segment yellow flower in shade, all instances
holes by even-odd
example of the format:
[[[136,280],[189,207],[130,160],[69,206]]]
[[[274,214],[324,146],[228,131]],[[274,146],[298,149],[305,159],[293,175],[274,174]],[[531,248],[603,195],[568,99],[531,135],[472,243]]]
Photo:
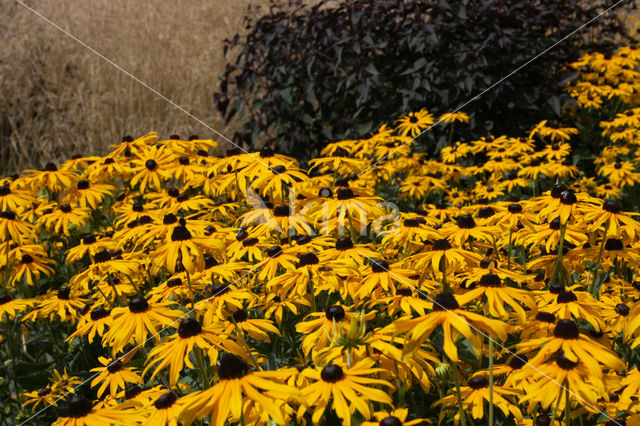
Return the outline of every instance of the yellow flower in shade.
[[[146,404],[142,408],[146,418],[142,425],[147,426],[163,425],[164,426],[177,426],[182,423],[179,422],[180,413],[185,409],[185,399],[177,396],[175,392],[169,390],[164,392],[154,400],[151,400]]]
[[[205,265],[204,258],[204,253],[209,252],[218,252],[224,249],[226,244],[222,241],[205,236],[192,235],[192,232],[186,227],[187,223],[184,219],[180,219],[177,226],[174,227],[167,243],[166,243],[150,254],[155,265],[166,267],[170,273],[175,274],[177,265],[179,260],[189,273],[203,270]]]
[[[96,307],[86,314],[80,319],[75,332],[70,335],[66,340],[68,342],[77,337],[87,335],[88,342],[92,343],[96,333],[99,337],[103,336],[107,328],[111,325],[112,319],[110,312],[103,307]]]
[[[111,397],[115,397],[119,390],[124,390],[130,384],[143,384],[142,378],[136,373],[136,369],[131,367],[125,367],[124,364],[130,360],[136,351],[130,351],[132,352],[121,358],[110,359],[103,357],[99,357],[98,359],[102,366],[91,369],[90,371],[100,373],[91,381],[91,387],[100,386],[97,392],[98,399],[108,390]]]
[[[504,341],[510,329],[508,325],[500,321],[487,318],[482,315],[462,310],[455,296],[450,293],[439,293],[433,300],[432,312],[414,319],[400,319],[395,322],[395,328],[398,333],[406,333],[405,340],[405,352],[409,353],[418,348],[427,340],[436,327],[441,326],[444,333],[443,349],[448,358],[455,362],[459,361],[457,348],[455,342],[460,335],[471,341],[478,352],[485,335],[494,335]]]
[[[449,113],[445,113],[439,117],[439,121],[442,121],[448,124],[449,123],[461,122],[462,123],[469,123],[469,117],[467,114],[460,111],[456,111],[458,112]]]
[[[617,236],[624,234],[634,241],[640,234],[640,223],[633,219],[630,212],[623,212],[617,202],[608,200],[610,201],[599,201],[601,209],[594,208],[584,212],[584,218],[590,232],[606,228],[609,235]]]
[[[391,405],[392,399],[387,392],[372,386],[380,386],[391,387],[391,384],[384,380],[370,377],[382,372],[382,368],[374,368],[374,361],[369,359],[362,359],[350,367],[334,364],[330,364],[320,369],[306,369],[299,373],[314,382],[302,390],[302,394],[307,406],[301,406],[298,412],[299,416],[305,413],[308,407],[313,409],[312,419],[313,425],[318,425],[323,414],[331,401],[333,409],[346,426],[351,425],[352,415],[357,409],[366,419],[371,419],[372,413],[368,401],[374,401],[385,404]]]
[[[37,220],[37,224],[42,225],[48,231],[52,233],[63,234],[69,237],[72,231],[82,231],[90,220],[92,211],[86,208],[78,207],[73,208],[68,204],[62,204]]]
[[[29,169],[24,172],[27,176],[28,183],[33,193],[37,193],[41,190],[45,188],[52,192],[58,192],[65,188],[71,187],[77,176],[72,172],[67,170],[59,170],[55,164],[48,162],[42,171]]]
[[[106,197],[113,196],[116,189],[113,185],[102,183],[91,183],[86,180],[81,180],[77,182],[75,189],[69,189],[62,194],[61,193],[60,199],[69,204],[81,207],[87,207],[95,210],[104,201]]]
[[[479,264],[481,257],[479,254],[459,248],[454,248],[447,238],[443,238],[434,240],[430,250],[424,250],[414,255],[410,256],[406,259],[407,264],[416,270],[429,269],[433,274],[441,273],[446,273],[450,271],[459,271],[464,269],[469,265]]]
[[[409,415],[409,410],[406,408],[401,408],[397,409],[384,411],[379,411],[372,414],[376,420],[375,422],[366,421],[359,424],[362,426],[409,426],[432,423],[429,419],[419,418],[411,420],[406,420]]]
[[[272,321],[264,319],[250,319],[248,312],[243,309],[239,309],[229,316],[228,317],[226,322],[221,323],[223,332],[227,335],[234,333],[245,333],[254,339],[272,342],[267,332],[273,333],[280,337],[280,330],[274,325]]]
[[[11,211],[20,213],[28,209],[35,202],[35,198],[29,191],[19,188],[15,181],[5,180],[0,180],[0,211]]]
[[[520,404],[540,405],[544,410],[553,410],[557,405],[558,409],[557,417],[561,416],[567,402],[565,387],[570,389],[571,406],[577,405],[591,412],[600,413],[598,399],[607,397],[607,393],[601,376],[592,374],[590,369],[579,357],[575,362],[569,359],[561,352],[549,362],[539,365],[526,364],[513,377],[516,384],[526,380],[525,391],[520,398]]]
[[[462,399],[462,405],[464,410],[470,412],[472,419],[481,419],[485,418],[485,404],[488,404],[490,400],[490,391],[488,378],[483,376],[477,375],[468,380],[467,386],[460,386],[459,392]],[[507,389],[494,384],[493,389],[493,404],[501,410],[506,417],[512,417],[519,425],[523,418],[522,413],[516,404],[512,401],[513,397],[519,395],[518,391]],[[457,407],[458,401],[458,395],[454,394],[445,397],[433,403],[432,406],[441,405],[444,407]],[[456,413],[455,417],[458,421],[461,413]],[[442,411],[440,415],[441,420],[446,413]]]
[[[22,393],[21,396],[27,400],[22,405],[23,409],[30,405],[32,413],[36,411],[37,407],[42,404],[44,406],[58,406],[58,401],[66,392],[61,389],[57,389],[51,386],[48,386],[41,389]]]
[[[243,404],[247,401],[257,407],[261,412],[265,412],[279,424],[285,424],[285,416],[281,408],[281,402],[291,401],[301,401],[298,396],[299,390],[282,382],[295,373],[296,369],[284,369],[273,371],[250,371],[246,363],[239,357],[229,354],[223,354],[218,361],[218,383],[206,390],[194,392],[183,397],[184,401],[184,408],[181,415],[187,423],[191,423],[194,419],[201,419],[207,416],[212,416],[212,424],[223,425],[230,416],[232,421],[239,421],[243,411]]]
[[[137,410],[127,409],[117,406],[108,406],[100,408],[94,407],[89,400],[82,396],[75,395],[70,398],[66,405],[66,416],[58,418],[53,424],[55,426],[98,426],[129,425],[139,423],[144,421],[144,415]]]
[[[16,258],[20,262],[11,270],[10,281],[14,286],[23,279],[32,287],[41,277],[53,275],[54,270],[51,266],[55,264],[54,260],[49,258],[43,245],[29,244],[18,247],[10,253],[10,257]]]
[[[169,177],[166,170],[172,159],[171,151],[164,146],[159,147],[155,146],[140,152],[139,156],[131,161],[133,176],[129,182],[131,187],[138,185],[141,192],[144,193],[147,188],[158,190],[162,189],[162,182]]]
[[[88,302],[75,292],[71,293],[70,287],[62,287],[61,289],[47,292],[37,304],[32,312],[23,317],[25,321],[34,321],[38,318],[47,318],[51,321],[57,317],[61,320],[75,323],[79,315],[78,313]]]
[[[0,296],[0,322],[5,320],[9,320],[15,318],[16,314],[34,305],[37,302],[33,299],[13,299],[10,295],[4,294]]]
[[[419,135],[423,129],[425,129],[434,124],[434,116],[424,108],[417,112],[411,112],[397,120],[398,125],[395,130],[402,136],[410,135],[412,137]]]
[[[156,302],[148,303],[143,297],[134,297],[130,301],[127,307],[117,307],[113,309],[111,315],[113,319],[112,324],[109,330],[103,337],[103,342],[112,348],[112,353],[114,354],[121,351],[127,344],[133,343],[139,345],[143,345],[147,339],[147,335],[151,332],[157,344],[160,340],[160,336],[157,334],[158,326],[167,326],[173,324],[177,319],[183,315],[182,311],[172,310],[167,307],[171,302]]]
[[[218,326],[202,327],[197,320],[191,318],[181,319],[178,331],[167,340],[150,351],[147,357],[147,365],[144,370],[143,375],[150,369],[156,367],[149,381],[153,382],[154,377],[163,369],[169,367],[169,384],[174,387],[178,382],[180,374],[186,365],[189,369],[194,369],[194,365],[190,359],[190,355],[196,347],[209,354],[209,358],[212,363],[217,361],[219,350],[239,354],[243,353],[242,348],[235,342]]]
[[[537,354],[528,362],[536,368],[549,359],[561,349],[564,353],[564,357],[574,363],[579,362],[587,368],[594,377],[601,378],[603,371],[603,366],[615,370],[624,370],[624,364],[615,353],[589,338],[581,334],[575,322],[570,319],[560,319],[556,325],[552,336],[536,338],[515,344],[519,353],[531,353],[537,350]]]
[[[30,243],[34,238],[35,234],[32,225],[23,221],[11,210],[7,210],[0,212],[0,239],[4,242],[10,240],[20,245]]]
[[[363,277],[357,295],[359,298],[370,297],[377,298],[383,295],[387,295],[395,293],[396,283],[405,283],[409,281],[409,277],[416,275],[415,271],[407,269],[400,269],[400,263],[390,264],[384,260],[373,260],[370,267],[366,268],[367,272],[363,273]]]

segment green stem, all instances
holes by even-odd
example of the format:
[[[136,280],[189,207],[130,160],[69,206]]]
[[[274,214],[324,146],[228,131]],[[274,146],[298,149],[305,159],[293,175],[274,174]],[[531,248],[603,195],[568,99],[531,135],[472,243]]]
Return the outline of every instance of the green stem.
[[[461,387],[459,378],[458,365],[451,360],[453,366],[454,374],[454,378],[456,389],[457,398],[460,421],[462,426],[466,426],[466,415],[463,408],[461,391]]]
[[[569,385],[568,381],[565,380],[565,424],[566,426],[570,426],[570,411],[571,407],[570,402],[570,396]]]
[[[316,301],[314,290],[313,280],[311,276],[312,275],[309,275],[308,288],[309,294],[311,298],[311,306],[312,312],[316,312],[318,311]]]
[[[494,381],[493,362],[494,342],[493,338],[489,335],[489,426],[494,426],[494,412],[493,395]]]
[[[513,229],[510,228],[509,233],[509,237],[507,255],[507,269],[510,270],[511,260],[512,243],[512,239]]]
[[[562,224],[561,231],[560,239],[557,250],[557,256],[556,261],[554,266],[553,279],[557,279],[561,273],[562,265],[562,259],[564,242],[564,238],[567,226],[568,220],[566,223]],[[563,280],[558,280],[558,282],[563,282]]]
[[[610,221],[607,221],[607,223],[599,251],[597,260],[595,264],[599,264],[601,261],[608,231],[610,226]],[[594,270],[593,277],[593,282],[589,283],[590,279],[589,275],[592,271],[589,271],[587,277],[587,284],[590,292],[594,297],[598,298],[598,296],[595,292],[595,284],[597,280],[596,272]]]
[[[195,353],[199,368],[201,372],[203,383],[203,390],[208,389],[209,381],[208,373],[206,368],[206,364],[204,362],[201,348],[196,346],[195,349]]]

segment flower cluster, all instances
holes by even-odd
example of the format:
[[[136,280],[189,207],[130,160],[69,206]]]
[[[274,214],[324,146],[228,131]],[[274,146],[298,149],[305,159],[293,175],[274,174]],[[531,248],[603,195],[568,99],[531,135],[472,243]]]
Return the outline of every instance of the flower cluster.
[[[628,112],[602,117],[600,137],[613,141],[596,159],[596,176],[590,176],[572,162],[572,138],[583,136],[578,127],[543,121],[522,136],[451,142],[433,157],[423,152],[417,135],[466,124],[470,119],[461,111],[443,115],[438,122],[427,110],[411,113],[365,139],[333,142],[306,166],[267,147],[252,154],[234,148],[216,157],[217,142],[196,137],[161,139],[154,132],[137,139],[126,137],[107,156],[78,157],[0,180],[0,271],[4,274],[0,311],[6,379],[2,384],[22,404],[21,421],[35,415],[56,420],[55,425],[188,424],[206,419],[210,424],[325,423],[398,425],[488,419],[488,423],[542,425],[577,419],[588,424],[622,424],[639,421],[640,345],[640,225],[621,197],[639,181],[640,112],[636,86],[627,82],[637,74],[640,50],[623,49],[610,59],[593,54],[572,65],[583,72],[568,88],[580,106],[567,109],[567,119],[592,108],[607,109],[605,92]],[[15,365],[39,365],[39,371],[24,373]],[[44,386],[23,388],[29,380]],[[57,372],[65,365],[74,376]]]

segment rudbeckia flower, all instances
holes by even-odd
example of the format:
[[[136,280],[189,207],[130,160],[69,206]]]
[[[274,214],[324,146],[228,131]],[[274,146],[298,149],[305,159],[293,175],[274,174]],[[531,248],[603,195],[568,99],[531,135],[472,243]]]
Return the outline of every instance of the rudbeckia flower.
[[[364,359],[349,367],[332,364],[327,365],[321,369],[305,369],[300,373],[315,382],[302,389],[302,394],[308,406],[313,408],[312,423],[317,426],[324,412],[332,400],[332,407],[346,426],[351,426],[352,414],[357,410],[367,419],[371,419],[372,413],[367,401],[374,401],[385,404],[391,405],[392,399],[385,391],[372,387],[377,385],[391,387],[387,381],[370,377],[384,370],[375,367],[372,360]],[[305,413],[308,407],[301,406],[298,412],[299,416]]]
[[[94,407],[91,402],[82,396],[74,395],[70,399],[66,404],[66,416],[59,418],[52,424],[56,426],[107,426],[133,424],[144,420],[144,416],[136,410],[124,409],[118,406],[114,406],[99,408]]]
[[[410,135],[412,137],[417,136],[424,129],[434,124],[434,120],[433,115],[423,108],[418,112],[412,112],[405,116],[404,116],[397,120],[398,126],[397,124],[396,131],[402,136]]]
[[[97,394],[99,399],[106,392],[108,387],[110,397],[115,396],[119,390],[123,390],[130,384],[143,384],[142,378],[136,373],[136,369],[131,367],[125,367],[124,364],[135,354],[135,350],[131,354],[121,358],[110,359],[103,357],[99,357],[98,360],[103,366],[94,368],[89,371],[100,373],[91,381],[91,387],[95,387],[100,384]]]
[[[421,346],[429,337],[436,327],[441,326],[444,333],[443,349],[448,358],[455,362],[459,361],[458,352],[455,341],[459,335],[469,339],[473,343],[475,348],[479,348],[485,334],[495,335],[504,342],[510,329],[508,325],[500,321],[487,318],[482,315],[462,310],[455,296],[450,293],[439,293],[433,300],[432,312],[414,319],[400,319],[395,322],[395,328],[398,333],[406,333],[405,351],[409,352]],[[482,333],[479,337],[478,333]]]
[[[194,419],[200,419],[206,416],[212,415],[212,424],[222,425],[231,417],[232,421],[239,421],[243,412],[243,402],[248,401],[266,413],[279,424],[285,424],[285,417],[280,407],[279,401],[299,400],[297,388],[281,383],[293,373],[290,369],[284,369],[273,371],[250,371],[246,363],[239,357],[229,354],[223,354],[218,361],[218,383],[206,390],[194,392],[183,397],[184,405],[182,416],[188,424]]]
[[[34,238],[35,233],[31,224],[23,221],[11,210],[6,210],[1,212],[0,213],[0,239],[4,242],[8,241],[9,239],[20,245],[30,243]]]
[[[79,321],[75,332],[70,335],[65,341],[69,342],[70,341],[77,337],[87,335],[88,341],[91,345],[96,334],[100,337],[103,336],[107,328],[111,325],[112,319],[110,315],[110,311],[105,309],[104,307],[96,307],[83,316]]]
[[[460,386],[459,391],[462,401],[462,405],[465,410],[470,412],[473,419],[481,419],[485,418],[485,403],[489,403],[491,397],[490,395],[489,380],[483,376],[474,376],[468,380],[467,386]],[[522,413],[516,404],[509,400],[513,397],[519,395],[520,392],[504,388],[494,384],[493,389],[493,404],[501,410],[506,417],[513,417],[519,425],[523,418]],[[456,407],[458,402],[458,395],[454,394],[445,397],[433,403],[432,406],[441,405],[445,407]],[[455,417],[459,420],[460,415],[466,415],[463,413],[456,413]],[[440,418],[444,417],[445,412],[441,412]]]
[[[37,222],[38,225],[42,225],[46,230],[52,233],[63,234],[68,237],[71,236],[72,231],[82,231],[90,220],[91,212],[89,209],[81,207],[76,207],[72,208],[69,204],[61,204],[49,213],[41,217]]]
[[[4,294],[0,296],[0,322],[7,320],[13,319],[17,314],[26,309],[32,306],[37,302],[32,299],[13,299],[10,295]]]
[[[144,298],[138,297],[134,297],[130,301],[127,307],[117,307],[112,310],[111,315],[113,319],[110,329],[103,337],[104,344],[110,346],[113,354],[119,352],[128,344],[133,343],[138,345],[142,345],[146,342],[148,333],[151,333],[157,344],[161,340],[157,333],[159,326],[167,326],[172,324],[183,315],[181,311],[172,310],[167,307],[172,303],[166,302],[155,302],[149,303]]]
[[[58,192],[65,188],[71,187],[77,176],[72,172],[67,170],[59,170],[54,163],[48,162],[42,171],[29,169],[25,171],[27,181],[33,192],[36,193],[45,188],[52,192]]]
[[[150,369],[156,367],[149,381],[153,382],[154,377],[163,369],[169,367],[169,385],[174,386],[178,383],[179,377],[185,365],[191,369],[195,368],[189,357],[196,347],[208,353],[210,362],[215,363],[218,357],[218,350],[239,354],[243,354],[243,349],[229,337],[228,333],[224,332],[220,326],[216,325],[204,327],[196,320],[191,318],[187,318],[180,321],[178,332],[161,344],[153,348],[147,356],[147,365],[144,370],[143,375]]]
[[[178,397],[175,392],[169,390],[164,392],[154,400],[150,400],[149,403],[142,407],[142,409],[146,418],[142,425],[149,426],[159,425],[172,426],[177,426],[181,424],[179,420],[180,414],[185,408],[185,402],[184,398]]]

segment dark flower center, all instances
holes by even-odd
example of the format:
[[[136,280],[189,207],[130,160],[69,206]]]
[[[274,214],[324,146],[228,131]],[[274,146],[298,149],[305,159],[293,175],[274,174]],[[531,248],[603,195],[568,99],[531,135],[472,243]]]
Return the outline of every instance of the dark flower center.
[[[171,288],[176,287],[182,285],[182,282],[180,278],[172,278],[167,281],[167,287]]]
[[[139,395],[142,391],[142,389],[137,385],[133,385],[125,390],[125,399],[131,399]]]
[[[536,316],[536,320],[543,322],[550,323],[554,323],[556,319],[554,314],[547,312],[538,312]]]
[[[475,376],[477,377],[472,377],[468,382],[468,386],[475,390],[488,387],[489,386],[489,382],[487,378],[485,377],[479,376]]]
[[[180,157],[179,159],[179,163],[182,165],[189,165],[190,162],[188,157]]]
[[[236,239],[237,241],[241,241],[248,237],[248,233],[246,230],[242,229],[238,231],[238,232],[236,235]]]
[[[298,255],[299,261],[297,268],[298,268],[310,265],[318,264],[319,260],[315,254],[310,252],[308,253],[300,254]]]
[[[399,288],[396,290],[396,294],[402,296],[410,296],[412,295],[412,291],[410,288],[406,287],[401,287],[403,288]]]
[[[619,170],[620,169],[622,168],[622,164],[620,162],[616,162],[614,165],[614,168]]]
[[[55,164],[50,162],[46,164],[44,168],[44,171],[56,171],[58,170]]]
[[[605,426],[626,426],[626,420],[624,419],[612,419],[614,420],[610,420],[605,423]]]
[[[151,159],[147,160],[146,159],[145,166],[149,171],[152,171],[156,169],[157,168],[157,164],[155,160]]]
[[[460,217],[457,221],[457,226],[460,228],[467,229],[471,229],[475,227],[476,225],[471,215],[467,214]]]
[[[454,295],[450,293],[441,293],[436,295],[434,299],[433,306],[433,311],[443,311],[450,310],[459,309],[460,307]]]
[[[271,258],[274,258],[280,256],[283,252],[282,248],[279,246],[275,246],[271,247],[266,250],[266,254]]]
[[[388,272],[389,270],[389,263],[383,260],[377,260],[373,262],[371,266],[373,272],[375,273],[379,273]]]
[[[204,254],[205,269],[209,269],[219,264],[217,260],[212,256],[208,254],[206,254],[205,256]]]
[[[618,203],[614,201],[605,201],[602,206],[603,210],[610,212],[615,214],[620,212],[620,207]]]
[[[480,261],[479,266],[484,269],[487,269],[491,264],[491,263],[495,262],[493,259],[489,258],[485,258]]]
[[[76,418],[80,418],[84,417],[89,414],[92,410],[92,405],[89,400],[82,396],[74,395],[68,403],[67,406],[67,417]]]
[[[10,210],[7,210],[0,213],[0,217],[6,219],[11,220],[15,220],[16,216],[14,212]]]
[[[246,363],[241,359],[235,355],[231,354],[223,354],[220,358],[218,362],[218,373],[220,380],[240,379],[248,373],[248,367]]]
[[[336,246],[335,244],[336,249],[340,251],[344,251],[349,249],[353,249],[354,245],[350,238],[346,237],[340,237],[336,242]]]
[[[279,205],[274,208],[274,216],[279,217],[286,217],[290,216],[290,211],[289,206],[285,205]]]
[[[355,198],[355,194],[353,192],[351,188],[339,188],[337,191],[337,199],[340,200],[346,200],[350,199]]]
[[[2,305],[11,302],[12,300],[11,296],[7,295],[1,295],[0,298],[0,305]]]
[[[164,215],[163,220],[163,224],[166,225],[170,225],[178,222],[178,218],[173,213],[169,213],[169,214]]]
[[[51,389],[48,387],[47,387],[40,389],[38,392],[38,396],[41,397],[45,396],[51,393]]]
[[[439,250],[444,251],[452,248],[451,244],[449,243],[448,239],[444,238],[445,239],[439,239],[434,241],[432,248],[432,250]]]
[[[549,228],[553,230],[559,230],[561,226],[559,217],[558,217],[554,219],[549,223]]]
[[[117,359],[112,361],[107,364],[107,369],[110,374],[113,374],[119,371],[123,368],[123,365],[120,359]]]
[[[578,300],[576,294],[571,291],[563,291],[558,294],[557,299],[557,303],[568,303],[575,302]]]
[[[142,212],[144,209],[143,205],[140,203],[134,203],[132,207],[132,211],[138,212]]]
[[[82,243],[86,245],[90,245],[95,243],[97,241],[95,236],[90,234],[85,236],[84,236],[82,240]]]
[[[418,227],[422,224],[426,224],[426,220],[423,218],[411,218],[413,219],[408,219],[404,220],[404,223],[403,223],[405,227]]]
[[[111,260],[111,256],[108,250],[103,250],[97,253],[96,252],[94,259],[94,263],[101,263],[106,262]]]
[[[192,318],[189,318],[181,320],[179,327],[178,333],[180,337],[184,339],[198,335],[202,331],[202,327],[200,323],[196,320]]]
[[[233,318],[236,323],[243,322],[247,320],[248,318],[248,314],[245,310],[241,309],[240,309],[233,314]]]
[[[11,192],[10,188],[8,184],[4,184],[6,185],[0,186],[0,196],[5,196],[11,193]]]
[[[81,190],[88,189],[89,187],[89,182],[85,180],[80,180],[77,184],[77,189]]]
[[[24,264],[29,264],[33,262],[34,260],[32,256],[28,254],[23,254],[21,258],[21,263]]]
[[[482,219],[485,219],[495,215],[495,211],[492,207],[488,206],[479,209],[478,213],[478,217]]]
[[[141,313],[146,312],[149,307],[149,305],[145,298],[139,297],[135,297],[130,301],[128,306],[130,311],[133,313]]]
[[[522,355],[517,355],[512,358],[509,362],[509,366],[513,369],[520,369],[525,365],[526,365],[528,361],[528,357],[524,354],[520,354]]]
[[[174,198],[178,197],[180,194],[179,190],[176,188],[172,188],[168,189],[168,195]]]
[[[68,287],[64,287],[60,289],[59,288],[57,295],[58,299],[64,300],[68,300],[70,295],[70,288]]]
[[[577,198],[575,194],[572,190],[566,190],[561,193],[561,195],[560,200],[562,204],[569,205],[575,204],[577,202]]]
[[[551,423],[551,419],[548,415],[544,414],[541,414],[536,417],[535,422],[535,426],[549,426]]]
[[[412,115],[409,119],[410,123],[414,124],[418,122],[418,118],[417,117]]]
[[[622,304],[616,304],[615,310],[619,315],[624,316],[628,316],[630,312],[630,307],[625,304],[620,303]]]
[[[60,206],[60,210],[65,213],[70,213],[71,211],[71,206],[68,204],[64,204]]]
[[[337,365],[331,364],[324,367],[321,372],[321,377],[323,381],[330,383],[335,383],[343,379],[344,373],[341,367]]]
[[[556,199],[561,198],[562,193],[567,190],[566,186],[562,184],[555,184],[551,191],[551,196]]]
[[[555,294],[559,294],[564,291],[565,291],[565,287],[563,284],[559,283],[552,283],[550,286],[549,291],[550,293]]]
[[[609,238],[605,243],[605,247],[604,245],[605,250],[610,251],[621,251],[625,248],[624,247],[622,240],[614,238]]]
[[[272,157],[276,154],[275,153],[271,147],[265,146],[260,151],[260,157],[263,158],[267,158]]]
[[[158,409],[166,409],[171,407],[178,399],[175,393],[170,391],[163,394],[154,402],[154,406]]]
[[[379,426],[401,426],[403,425],[402,421],[398,418],[394,416],[390,416],[385,418],[384,418],[379,422]]]
[[[243,239],[242,245],[245,247],[251,247],[255,245],[259,242],[258,238],[252,237],[244,240]]]
[[[98,307],[98,308],[93,309],[90,314],[91,320],[94,321],[107,317],[110,313],[111,312],[102,307]]]
[[[575,368],[578,364],[577,362],[574,362],[565,357],[564,352],[557,357],[555,361],[557,365],[561,368],[565,370],[571,370]]]
[[[325,315],[327,319],[331,321],[335,320],[337,323],[345,318],[345,312],[342,306],[329,306],[325,311]]]
[[[482,276],[479,282],[479,285],[489,287],[493,287],[500,286],[501,282],[501,280],[499,276],[495,274],[491,273],[489,273]]]
[[[573,320],[569,319],[560,319],[554,329],[554,337],[561,338],[567,340],[578,339],[579,335],[579,330],[576,324]]]
[[[508,205],[508,211],[513,214],[515,214],[522,213],[523,209],[521,205],[516,203],[515,203]]]
[[[211,288],[211,291],[212,297],[215,297],[229,292],[230,290],[229,286],[224,284],[220,284]]]
[[[103,165],[105,165],[114,164],[115,162],[116,161],[112,158],[108,158],[103,161]]]
[[[182,225],[177,225],[179,226],[174,227],[173,232],[172,230],[171,240],[174,241],[185,241],[191,239],[191,234],[186,227]]]

